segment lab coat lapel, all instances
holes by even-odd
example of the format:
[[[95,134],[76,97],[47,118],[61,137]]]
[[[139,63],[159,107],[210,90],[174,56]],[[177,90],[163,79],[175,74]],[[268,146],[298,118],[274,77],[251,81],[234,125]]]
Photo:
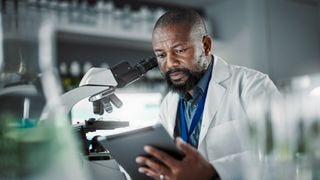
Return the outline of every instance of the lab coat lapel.
[[[170,112],[168,114],[168,121],[169,119],[168,126],[168,131],[171,137],[173,137],[174,130],[176,119],[178,109],[179,95],[177,93],[173,93],[172,96],[169,106],[168,105],[169,110],[166,112]]]
[[[213,70],[213,73],[209,84],[209,88],[207,94],[207,96],[203,113],[201,129],[199,137],[199,147],[202,142],[207,132],[209,127],[212,122],[217,111],[218,110],[222,100],[225,95],[227,87],[222,86],[220,83],[229,78],[230,74],[227,63],[223,61],[223,60],[216,56],[214,56],[215,62]]]

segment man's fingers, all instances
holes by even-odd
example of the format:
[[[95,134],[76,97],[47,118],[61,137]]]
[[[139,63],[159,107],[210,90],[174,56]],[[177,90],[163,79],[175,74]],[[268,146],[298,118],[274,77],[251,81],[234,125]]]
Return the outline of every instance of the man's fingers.
[[[146,165],[148,169],[159,174],[169,174],[171,173],[169,169],[164,165],[149,158],[144,157],[140,156],[136,158],[136,162],[142,165]]]
[[[150,146],[145,146],[144,149],[147,153],[151,155],[162,162],[163,164],[167,166],[171,169],[172,169],[178,165],[179,161],[174,158],[166,153],[162,151],[157,149]]]
[[[176,145],[179,150],[183,152],[183,155],[184,153],[187,158],[190,155],[197,154],[197,150],[193,147],[190,145],[186,143],[179,137],[177,137],[176,140]]]
[[[159,174],[156,172],[155,172],[148,168],[144,167],[141,167],[137,170],[141,173],[144,174],[153,178],[154,179],[159,179],[160,175],[161,174]]]

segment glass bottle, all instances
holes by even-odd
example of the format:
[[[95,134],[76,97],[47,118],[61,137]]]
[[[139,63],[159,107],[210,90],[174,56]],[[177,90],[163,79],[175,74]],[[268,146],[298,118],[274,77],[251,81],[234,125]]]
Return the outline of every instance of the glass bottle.
[[[58,71],[54,59],[54,48],[50,47],[52,36],[50,33],[52,29],[49,25],[40,26],[42,22],[38,22],[39,26],[31,29],[23,29],[32,34],[16,34],[19,30],[12,31],[5,26],[1,26],[3,37],[0,44],[3,45],[0,60],[0,126],[0,179],[75,179],[89,179],[86,171],[80,151],[66,117],[60,98],[62,92],[61,85],[57,75]],[[5,24],[6,17],[15,18],[19,15],[13,13],[9,10],[5,13],[0,12],[3,21],[0,25]],[[32,20],[27,14],[24,20],[28,21]],[[14,28],[26,28],[21,25]]]
[[[320,100],[316,93],[312,93],[320,84],[320,75],[307,75],[303,77],[295,77],[279,83],[282,96],[274,98],[262,99],[253,104],[248,111],[249,121],[249,140],[252,147],[252,156],[244,161],[245,165],[243,167],[245,179],[319,179],[320,175],[318,168],[320,163],[320,153],[319,149],[320,141],[320,110]]]

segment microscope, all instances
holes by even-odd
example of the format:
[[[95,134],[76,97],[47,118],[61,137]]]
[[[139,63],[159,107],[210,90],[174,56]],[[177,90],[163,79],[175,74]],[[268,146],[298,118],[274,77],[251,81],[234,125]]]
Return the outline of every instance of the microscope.
[[[117,88],[121,88],[134,82],[139,79],[149,70],[157,66],[157,61],[155,57],[143,59],[133,66],[131,66],[128,62],[124,61],[110,68],[91,68],[82,78],[78,87],[69,91],[62,95],[62,103],[66,111],[68,113],[75,104],[85,98],[88,98],[89,102],[91,102],[93,107],[93,114],[102,115],[106,112],[110,114],[113,110],[113,106],[120,108],[122,105],[122,101],[114,94],[116,89]],[[97,137],[92,138],[92,140],[87,140],[86,134],[89,132],[93,132],[97,130],[109,130],[117,128],[129,126],[129,121],[108,121],[98,120],[91,118],[83,123],[74,124],[73,127],[81,137],[84,155],[88,156],[88,160],[106,160],[110,159],[110,156],[106,154],[104,149],[99,144],[97,141]]]
[[[22,171],[37,175],[36,170],[46,164],[43,159],[51,157],[49,151],[42,152],[38,141],[42,140],[46,143],[47,131],[39,131],[38,125],[42,123],[46,124],[52,115],[47,107],[44,97],[39,84],[39,74],[24,73],[24,64],[22,63],[19,71],[14,73],[0,73],[0,97],[1,101],[4,105],[0,107],[1,115],[0,133],[2,133],[0,139],[6,143],[24,143],[22,147],[26,146],[33,149],[22,156],[36,155],[30,160],[23,163],[12,161],[2,161],[1,167],[8,165],[12,169],[0,171],[2,173],[14,173]],[[149,70],[157,66],[157,62],[156,58],[152,57],[141,60],[132,67],[128,62],[122,62],[110,68],[91,68],[83,77],[78,87],[61,95],[61,99],[64,111],[66,117],[74,105],[83,99],[87,98],[92,105],[94,114],[102,115],[105,112],[111,113],[114,106],[119,108],[123,105],[121,101],[115,94],[116,88],[121,88],[138,80]],[[80,141],[82,144],[82,151],[84,155],[81,159],[83,172],[90,172],[88,176],[95,180],[110,179],[117,179],[121,180],[126,179],[117,162],[111,158],[107,150],[100,146],[97,141],[97,136],[88,141],[86,134],[98,130],[111,130],[117,128],[129,126],[129,122],[125,121],[108,121],[98,120],[91,118],[83,123],[73,124],[72,128],[80,137]],[[20,149],[9,146],[4,146],[1,150],[19,157]],[[0,157],[5,160],[12,157],[4,155]],[[10,137],[4,136],[8,133],[15,136]],[[4,116],[9,113],[13,116]],[[57,168],[64,168],[64,166],[54,167]],[[27,136],[25,132],[28,132],[30,136]],[[73,172],[72,166],[69,172]],[[77,157],[72,155],[70,158]],[[70,173],[66,172],[67,176]],[[64,161],[68,162],[69,159]]]

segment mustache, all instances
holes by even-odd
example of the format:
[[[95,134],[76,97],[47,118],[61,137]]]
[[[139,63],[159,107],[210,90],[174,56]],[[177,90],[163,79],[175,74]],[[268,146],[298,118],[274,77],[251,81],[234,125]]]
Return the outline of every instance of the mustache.
[[[167,77],[169,77],[171,73],[180,72],[181,72],[185,74],[190,75],[191,73],[189,69],[185,68],[174,68],[176,69],[171,69],[166,72],[165,75]]]
[[[180,94],[184,94],[188,91],[195,87],[199,80],[200,80],[204,73],[204,71],[196,72],[194,72],[188,69],[184,68],[174,68],[176,69],[171,69],[166,72],[165,75],[165,79],[169,88],[175,92],[177,92]],[[184,83],[176,84],[175,83],[171,81],[170,74],[177,72],[185,73],[186,76],[188,76],[188,78]]]

